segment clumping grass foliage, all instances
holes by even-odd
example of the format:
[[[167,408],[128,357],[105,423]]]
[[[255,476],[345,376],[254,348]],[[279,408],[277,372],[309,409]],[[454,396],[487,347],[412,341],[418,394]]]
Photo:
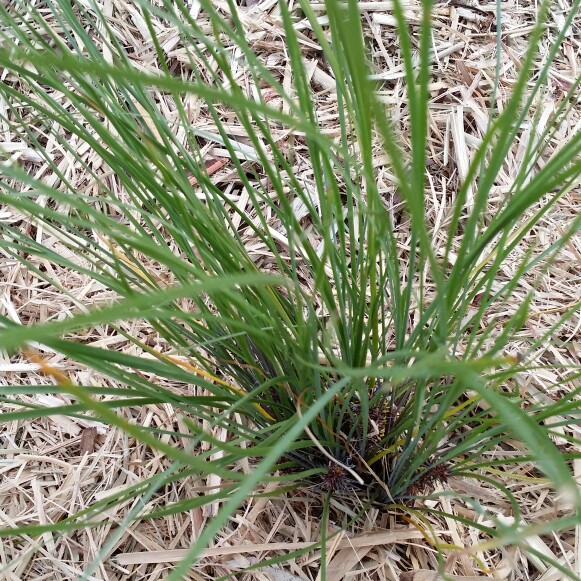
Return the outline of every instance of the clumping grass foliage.
[[[393,4],[405,81],[409,127],[392,122],[394,112],[376,96],[381,83],[372,77],[357,2],[326,0],[323,20],[308,1],[278,4],[292,84],[285,84],[248,46],[246,14],[231,0],[228,11],[201,0],[212,25],[201,28],[183,1],[133,2],[157,52],[159,69],[135,67],[95,1],[53,1],[42,3],[10,2],[0,5],[1,122],[43,158],[52,180],[3,154],[0,203],[59,241],[51,248],[11,221],[0,224],[2,256],[19,261],[63,295],[68,293],[42,261],[89,277],[111,291],[109,303],[96,306],[70,295],[77,314],[28,326],[16,325],[9,316],[1,316],[0,348],[38,363],[56,385],[2,387],[1,399],[14,407],[0,421],[19,421],[50,414],[89,415],[120,429],[174,461],[164,476],[134,485],[59,523],[2,529],[0,535],[34,534],[90,526],[106,508],[130,498],[142,498],[122,523],[171,514],[220,500],[221,508],[169,579],[178,579],[242,502],[268,481],[280,492],[306,491],[323,502],[319,516],[349,523],[373,506],[422,521],[423,497],[454,494],[453,480],[472,478],[491,485],[513,505],[514,525],[500,524],[474,499],[466,499],[483,519],[473,523],[453,514],[446,515],[478,528],[491,547],[513,543],[524,537],[518,505],[500,475],[521,462],[533,462],[574,509],[534,530],[536,534],[578,525],[579,494],[569,466],[579,442],[567,428],[579,420],[578,391],[564,381],[561,399],[534,398],[516,382],[517,373],[535,374],[533,355],[540,344],[554,340],[559,326],[579,315],[577,303],[538,339],[521,338],[519,358],[510,347],[530,316],[536,283],[580,226],[579,218],[564,225],[561,240],[549,248],[528,247],[525,239],[557,201],[579,183],[581,134],[569,140],[548,158],[543,156],[545,145],[579,101],[578,82],[562,99],[539,138],[530,142],[508,189],[499,195],[494,184],[524,123],[533,123],[552,61],[577,10],[572,10],[549,53],[539,57],[550,1],[540,2],[528,52],[522,56],[519,76],[502,108],[496,106],[497,85],[486,96],[491,119],[462,182],[451,197],[438,234],[427,217],[428,109],[432,48],[432,1],[422,0],[422,21],[410,25],[398,0]],[[308,21],[338,99],[340,135],[328,135],[316,108],[296,22]],[[141,508],[167,481],[218,474],[222,486],[204,496],[183,499],[151,514]],[[49,365],[46,347],[112,379],[110,386],[76,385]],[[124,411],[163,402],[180,410],[181,425],[159,430],[130,423]],[[220,148],[249,204],[242,208],[212,176],[214,169],[205,157],[209,145]],[[189,74],[177,75],[158,40],[154,23],[160,20],[176,28]],[[134,350],[115,351],[74,340],[77,331],[102,325],[133,343]],[[401,211],[391,210],[378,186],[373,161],[380,148],[388,156]],[[38,392],[68,393],[73,403],[54,409],[24,406],[18,396]],[[80,190],[47,151],[51,141],[93,182]],[[160,341],[153,345],[131,335],[127,321],[146,321]],[[306,150],[312,171],[308,180],[296,168],[292,143]],[[528,455],[491,455],[509,439],[523,443]],[[191,110],[194,101],[212,121],[215,131],[197,129]],[[256,263],[249,238],[265,246],[270,262]],[[499,281],[497,274],[507,260],[514,262],[513,278]],[[197,396],[162,387],[168,384],[198,386]],[[90,165],[72,141],[94,150]],[[580,375],[573,361],[563,376],[572,381]],[[244,140],[230,131],[233,123],[244,130]],[[245,67],[245,82],[240,86],[236,67]],[[246,475],[238,468],[243,460],[253,467]],[[167,436],[179,436],[180,445],[167,443]],[[557,447],[555,433],[571,446]],[[214,429],[224,430],[228,438],[216,438]]]

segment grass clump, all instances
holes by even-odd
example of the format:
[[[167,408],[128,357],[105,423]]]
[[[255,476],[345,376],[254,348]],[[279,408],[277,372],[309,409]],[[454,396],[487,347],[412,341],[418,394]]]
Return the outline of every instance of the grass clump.
[[[529,245],[529,236],[579,181],[581,137],[575,134],[549,155],[546,151],[578,104],[578,78],[521,150],[506,187],[498,187],[509,157],[526,128],[541,123],[544,86],[575,11],[540,60],[551,2],[542,2],[509,97],[501,93],[499,70],[482,97],[490,114],[465,165],[458,156],[459,176],[435,220],[429,208],[439,191],[430,170],[432,81],[437,13],[431,1],[424,0],[411,22],[398,0],[392,6],[405,99],[403,120],[380,99],[383,87],[373,75],[359,5],[353,1],[277,5],[276,21],[287,59],[282,76],[253,48],[253,14],[234,3],[201,2],[202,26],[182,1],[136,2],[130,13],[155,53],[157,66],[138,65],[103,7],[82,1],[46,3],[45,9],[13,4],[0,7],[3,125],[47,170],[41,175],[4,154],[1,202],[16,219],[2,224],[2,253],[68,298],[68,314],[27,326],[3,315],[0,347],[13,354],[20,348],[55,385],[3,387],[4,423],[57,414],[93,418],[120,429],[172,462],[162,474],[111,496],[60,522],[3,529],[1,535],[59,532],[95,525],[106,510],[129,499],[140,499],[119,523],[118,536],[130,522],[217,504],[221,506],[169,579],[178,579],[244,500],[266,481],[281,493],[306,487],[324,494],[320,518],[354,520],[372,507],[410,515],[425,529],[423,497],[458,494],[485,523],[472,521],[491,548],[516,542],[526,534],[519,504],[505,483],[505,472],[532,461],[572,508],[542,525],[547,533],[578,524],[579,494],[568,463],[579,455],[574,426],[578,416],[575,361],[559,360],[562,373],[545,391],[523,387],[522,374],[536,375],[538,351],[578,317],[580,303],[571,304],[533,338],[522,331],[536,314],[536,291],[557,255],[579,231],[579,216],[561,225],[562,235],[547,247]],[[328,135],[303,50],[314,43],[337,110],[335,135]],[[512,525],[496,522],[478,500],[468,500],[451,485],[468,478],[492,487],[510,506]],[[149,511],[147,502],[169,481],[217,476],[217,488]],[[132,409],[166,404],[179,411],[179,425],[152,428],[130,421]],[[46,353],[58,353],[108,379],[106,385],[73,382],[50,364]],[[108,293],[97,306],[69,291],[56,272],[73,273]],[[22,396],[39,393],[68,394],[68,404],[52,410],[22,403]],[[131,348],[109,349],[81,337],[93,327],[126,341]],[[390,199],[377,178],[377,158],[388,158]],[[466,524],[467,519],[442,508],[431,510]],[[171,41],[180,45],[179,57],[167,57]],[[146,322],[148,334],[132,332],[136,321]],[[160,30],[174,35],[162,41]]]

